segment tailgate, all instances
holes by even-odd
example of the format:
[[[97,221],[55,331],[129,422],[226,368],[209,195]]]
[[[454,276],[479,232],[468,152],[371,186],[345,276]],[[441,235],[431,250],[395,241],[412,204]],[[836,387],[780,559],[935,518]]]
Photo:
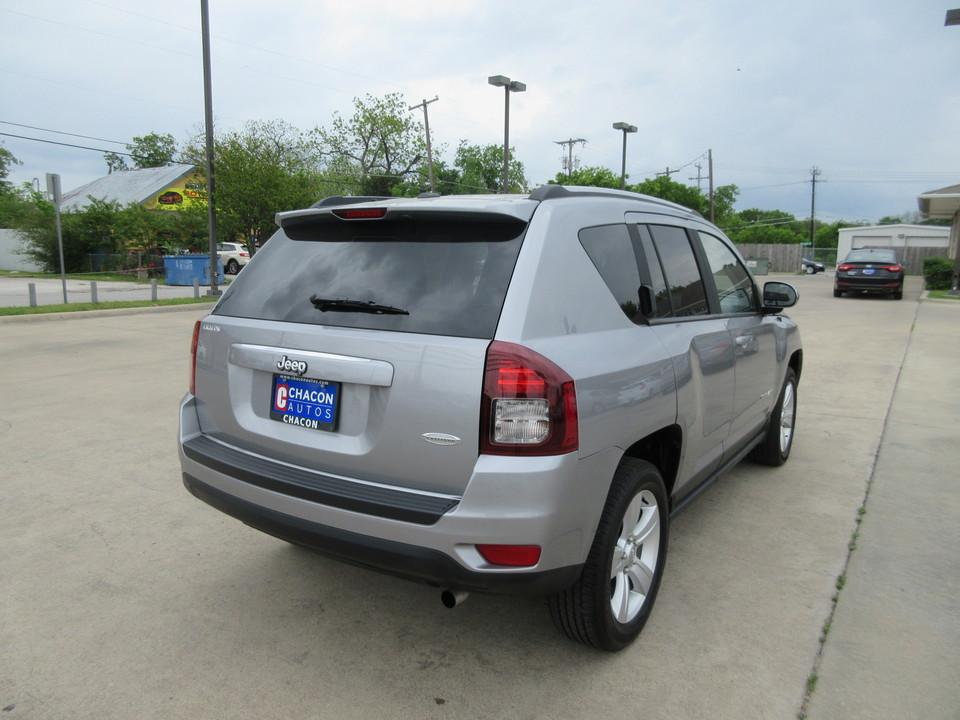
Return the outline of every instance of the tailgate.
[[[481,390],[487,340],[381,332],[373,343],[368,334],[339,328],[302,326],[212,315],[203,321],[198,341],[196,386],[198,423],[202,433],[226,444],[283,463],[353,479],[432,492],[462,494],[477,461]]]

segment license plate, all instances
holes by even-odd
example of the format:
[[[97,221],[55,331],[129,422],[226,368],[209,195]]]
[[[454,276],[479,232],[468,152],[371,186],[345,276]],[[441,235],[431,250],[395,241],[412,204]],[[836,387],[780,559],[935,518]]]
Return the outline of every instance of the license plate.
[[[871,275],[875,274],[875,270],[873,269],[865,269],[862,271],[864,275]]]
[[[270,410],[270,418],[288,424],[317,430],[330,431],[335,429],[339,403],[340,387],[339,383],[307,378],[287,376],[275,374],[273,378],[273,389]]]

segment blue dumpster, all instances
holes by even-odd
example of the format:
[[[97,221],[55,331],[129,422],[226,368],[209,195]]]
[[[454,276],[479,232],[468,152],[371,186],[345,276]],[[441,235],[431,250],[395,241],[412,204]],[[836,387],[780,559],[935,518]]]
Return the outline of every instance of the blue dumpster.
[[[210,285],[210,254],[191,254],[187,255],[163,255],[164,265],[164,272],[167,285],[186,286],[194,286],[194,281],[198,280],[200,285]],[[224,283],[224,269],[222,263],[218,257],[217,262],[218,284]]]

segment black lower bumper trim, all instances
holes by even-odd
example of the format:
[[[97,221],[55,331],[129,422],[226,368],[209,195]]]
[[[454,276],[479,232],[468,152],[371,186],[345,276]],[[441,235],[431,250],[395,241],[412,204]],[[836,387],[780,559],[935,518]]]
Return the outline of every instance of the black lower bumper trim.
[[[326,556],[395,576],[424,582],[440,588],[450,587],[480,592],[548,594],[567,588],[574,583],[580,572],[580,566],[568,566],[547,571],[520,573],[487,573],[468,570],[452,558],[440,551],[363,535],[311,522],[250,503],[215,488],[185,473],[182,482],[195,497],[250,526],[280,539],[315,550]]]
[[[458,499],[445,496],[410,493],[385,487],[362,484],[284,464],[244,452],[214,441],[206,436],[200,435],[182,442],[183,452],[189,459],[221,473],[258,487],[301,499],[338,508],[386,518],[426,525],[433,524],[458,504]]]

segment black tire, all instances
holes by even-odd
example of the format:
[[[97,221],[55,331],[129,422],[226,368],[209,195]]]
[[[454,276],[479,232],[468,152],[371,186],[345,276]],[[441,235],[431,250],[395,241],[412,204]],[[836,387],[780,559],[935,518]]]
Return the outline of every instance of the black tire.
[[[809,266],[808,265],[805,269],[806,274],[816,274],[817,271],[815,267]]]
[[[903,291],[901,287],[900,289],[896,290],[892,295],[893,299],[898,300],[902,300],[903,295]]]
[[[840,290],[835,288],[833,292],[833,296],[836,298],[842,297],[843,292]]]
[[[550,614],[555,625],[571,639],[599,649],[616,651],[628,646],[639,634],[652,611],[665,564],[669,529],[669,511],[664,483],[656,467],[644,461],[627,459],[622,462],[613,479],[595,537],[580,577],[574,585],[549,597]],[[617,616],[614,611],[615,602],[618,606]]]
[[[226,273],[235,275],[239,273],[240,267],[238,263],[234,258],[228,261],[226,269]]]
[[[762,442],[754,448],[750,455],[750,459],[757,463],[776,467],[784,464],[789,457],[793,441],[797,407],[797,379],[793,368],[788,368],[778,400],[772,412],[766,434]]]

